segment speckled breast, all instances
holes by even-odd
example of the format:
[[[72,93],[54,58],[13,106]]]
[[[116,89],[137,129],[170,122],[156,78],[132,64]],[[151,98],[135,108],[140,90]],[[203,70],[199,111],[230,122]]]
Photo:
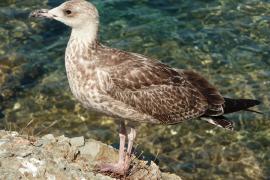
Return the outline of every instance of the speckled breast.
[[[72,92],[76,99],[82,103],[84,107],[93,109],[99,111],[101,110],[100,105],[102,96],[100,93],[99,89],[98,84],[96,81],[96,70],[94,69],[86,69],[84,65],[79,62],[81,60],[78,60],[70,59],[70,57],[66,57],[66,61],[65,62],[67,75],[70,88]]]

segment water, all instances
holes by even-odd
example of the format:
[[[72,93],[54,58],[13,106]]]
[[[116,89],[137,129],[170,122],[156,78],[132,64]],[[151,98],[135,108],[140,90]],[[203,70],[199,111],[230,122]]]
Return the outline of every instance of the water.
[[[200,72],[219,88],[222,93],[228,97],[249,98],[255,98],[264,102],[256,109],[264,112],[264,116],[245,112],[229,116],[236,123],[236,132],[229,132],[196,120],[173,126],[155,126],[143,125],[138,128],[138,137],[136,141],[138,148],[156,155],[160,162],[160,167],[165,171],[174,172],[187,179],[265,179],[270,177],[270,124],[269,120],[270,88],[270,1],[248,0],[202,0],[198,1],[170,0],[139,0],[135,1],[123,0],[112,0],[100,1],[96,0],[92,2],[100,9],[101,19],[100,39],[103,43],[113,47],[144,54],[151,57],[159,59],[173,67],[194,69]],[[47,133],[52,133],[57,135],[78,136],[83,135],[89,138],[94,138],[107,143],[114,143],[118,142],[117,126],[112,119],[93,112],[86,111],[71,95],[67,82],[64,66],[64,51],[70,30],[59,23],[47,20],[37,21],[28,19],[29,12],[38,8],[54,7],[62,1],[30,1],[1,0],[0,5],[0,123],[0,128],[15,130],[32,135],[41,135]]]

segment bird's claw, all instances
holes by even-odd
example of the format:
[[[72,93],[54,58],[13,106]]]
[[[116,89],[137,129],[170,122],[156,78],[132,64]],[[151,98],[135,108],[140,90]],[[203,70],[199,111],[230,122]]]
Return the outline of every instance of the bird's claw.
[[[107,163],[103,163],[97,166],[99,167],[97,169],[101,172],[110,172],[115,174],[124,175],[126,174],[129,168],[130,167],[124,164],[126,163],[119,163],[115,164]]]

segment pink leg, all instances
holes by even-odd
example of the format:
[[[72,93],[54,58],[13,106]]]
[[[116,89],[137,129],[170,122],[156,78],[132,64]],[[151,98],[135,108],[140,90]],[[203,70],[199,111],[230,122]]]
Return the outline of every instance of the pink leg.
[[[124,122],[121,122],[120,125],[119,137],[120,141],[119,148],[119,157],[118,164],[123,164],[125,160],[125,146],[126,134],[126,130]]]
[[[126,130],[124,122],[121,122],[120,125],[120,129],[119,136],[120,140],[119,149],[119,158],[118,163],[114,164],[109,163],[101,164],[99,167],[101,172],[110,172],[118,174],[123,175],[125,174],[129,167],[129,163],[130,162],[126,163],[128,161],[124,160],[126,159],[125,147],[126,131]]]
[[[132,149],[134,140],[135,140],[136,134],[136,130],[133,128],[131,128],[129,133],[128,134],[128,146],[127,153],[125,159],[125,167],[127,167],[127,170],[129,168],[131,160]]]
[[[127,155],[130,156],[131,154],[132,149],[134,140],[135,140],[136,136],[136,130],[133,128],[131,128],[129,133],[128,134],[128,144]]]

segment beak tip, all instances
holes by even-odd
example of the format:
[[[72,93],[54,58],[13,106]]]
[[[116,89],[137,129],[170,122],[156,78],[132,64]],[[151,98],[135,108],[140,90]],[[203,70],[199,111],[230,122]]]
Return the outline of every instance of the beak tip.
[[[38,9],[40,10],[36,10],[32,11],[29,15],[29,18],[50,18],[50,15],[48,14],[49,10],[47,9]]]
[[[35,12],[31,12],[28,17],[31,18],[36,17],[36,13]]]

